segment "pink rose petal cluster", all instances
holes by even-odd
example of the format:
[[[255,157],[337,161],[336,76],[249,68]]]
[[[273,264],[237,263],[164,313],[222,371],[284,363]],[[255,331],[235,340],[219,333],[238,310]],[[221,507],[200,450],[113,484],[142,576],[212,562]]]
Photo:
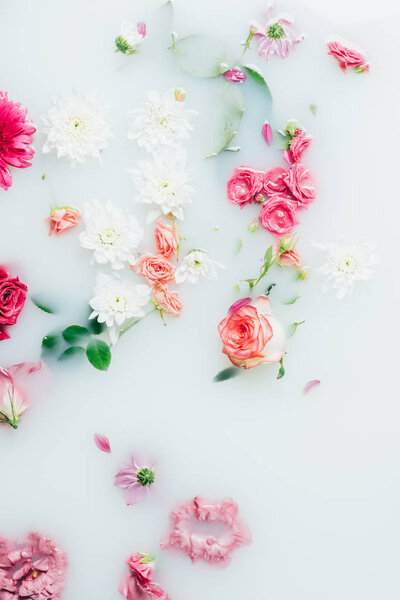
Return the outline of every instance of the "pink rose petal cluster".
[[[347,47],[337,41],[332,41],[327,43],[329,51],[328,54],[333,56],[337,60],[342,71],[345,72],[347,68],[351,68],[360,73],[369,71],[370,67],[365,57],[362,53]]]
[[[62,208],[57,208],[51,211],[51,213],[48,219],[49,227],[49,235],[55,234],[58,235],[72,228],[76,227],[81,217],[78,209],[70,207],[60,207]]]
[[[0,341],[10,337],[7,331],[7,327],[15,324],[26,300],[27,290],[27,286],[16,277],[10,276],[4,268],[5,267],[0,266]]]
[[[121,595],[128,600],[152,600],[156,599],[163,600],[170,600],[168,594],[157,584],[152,582],[154,565],[150,558],[146,555],[137,553],[130,556],[126,562],[130,569],[129,575],[125,579],[119,589]]]
[[[61,600],[67,564],[66,555],[55,545],[53,541],[37,533],[31,533],[26,539],[19,543],[0,537],[0,599],[5,600]]]

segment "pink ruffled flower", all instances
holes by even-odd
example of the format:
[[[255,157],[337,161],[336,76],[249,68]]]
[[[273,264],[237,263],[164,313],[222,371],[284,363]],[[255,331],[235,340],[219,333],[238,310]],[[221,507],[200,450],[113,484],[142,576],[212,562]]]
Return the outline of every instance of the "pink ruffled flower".
[[[223,73],[223,77],[226,79],[231,82],[242,82],[246,80],[247,78],[246,74],[238,68],[234,68]]]
[[[157,221],[155,229],[155,237],[156,245],[158,253],[162,255],[167,258],[175,255],[178,247],[179,241],[178,233],[175,225],[171,226],[161,221]]]
[[[128,600],[152,600],[156,598],[163,600],[170,600],[169,597],[159,585],[152,582],[153,570],[153,563],[148,555],[139,554],[135,554],[130,556],[126,562],[130,568],[130,574],[123,582],[119,590],[122,595]]]
[[[329,50],[328,54],[333,56],[337,60],[342,71],[345,72],[347,68],[352,68],[359,72],[364,72],[369,71],[370,67],[366,61],[366,57],[361,53],[355,50],[351,49],[336,41],[326,43]]]
[[[149,492],[155,480],[155,475],[154,466],[147,466],[139,464],[133,457],[131,457],[127,466],[119,471],[115,477],[114,485],[125,490],[126,503],[129,505],[135,504],[145,497]]]
[[[29,376],[42,368],[42,363],[35,364],[31,363],[22,363],[6,368],[0,368],[0,423],[7,424],[17,430],[22,413],[30,406],[28,395],[29,388],[28,381]]]
[[[131,267],[132,270],[145,277],[150,285],[154,285],[156,283],[165,283],[174,279],[175,277],[174,267],[162,254],[154,255],[147,254],[142,256],[141,256],[137,263]]]
[[[288,189],[291,193],[299,206],[307,206],[311,201],[315,199],[316,195],[315,189],[306,183],[311,180],[311,173],[302,163],[297,163],[292,166],[284,177],[284,181]]]
[[[285,337],[283,328],[279,321],[272,314],[270,299],[261,295],[257,300],[243,306],[223,319],[217,327],[223,343],[223,351],[235,366],[247,369],[255,367],[264,362],[279,362],[285,353],[284,348]]]
[[[259,221],[263,227],[272,233],[279,235],[291,232],[298,223],[297,208],[296,204],[286,195],[275,195],[268,199],[263,205],[259,217]]]
[[[284,14],[280,14],[273,18],[274,4],[270,3],[267,14],[267,24],[263,27],[257,23],[253,23],[254,39],[258,47],[258,54],[268,60],[275,54],[282,58],[286,58],[292,46],[304,40],[305,34],[297,35],[293,28],[294,20],[289,16]]]
[[[161,542],[161,548],[176,548],[183,551],[194,561],[201,559],[220,566],[225,567],[230,563],[232,553],[235,548],[251,543],[252,539],[249,531],[239,517],[237,504],[229,497],[221,502],[206,502],[198,496],[184,504],[170,514],[171,529],[169,533]],[[226,526],[226,531],[217,538],[213,535],[202,535],[190,532],[189,525],[194,519],[204,523],[220,523]]]
[[[9,336],[6,330],[7,326],[14,325],[17,321],[19,315],[26,301],[27,287],[25,284],[20,281],[18,277],[12,277],[6,272],[4,268],[0,266],[0,341],[9,338]]]
[[[37,533],[32,533],[20,543],[0,537],[0,600],[60,600],[62,595],[67,564],[66,556],[60,549],[56,547],[53,541]]]
[[[242,208],[244,206],[252,202],[257,194],[261,191],[263,182],[263,172],[244,166],[235,169],[233,174],[227,184],[227,197],[232,203],[237,204]]]
[[[49,227],[49,235],[55,234],[58,235],[70,229],[75,227],[78,223],[81,217],[78,209],[70,207],[63,207],[52,210],[49,219],[48,217]]]
[[[176,316],[178,316],[183,307],[183,303],[181,301],[177,292],[168,289],[168,287],[161,284],[156,284],[153,289],[153,293],[154,299],[160,309],[169,314]]]
[[[6,92],[0,92],[0,187],[6,190],[12,185],[12,177],[8,166],[23,168],[31,166],[30,161],[34,155],[34,151],[30,146],[33,142],[33,134],[36,130],[31,121],[27,117],[27,109],[23,109],[20,104],[10,101]]]
[[[291,140],[288,150],[284,151],[284,160],[291,165],[300,161],[303,153],[308,147],[312,141],[312,137],[307,135],[303,130],[297,130],[301,133],[297,133]]]
[[[277,194],[283,194],[287,191],[287,187],[284,181],[284,177],[287,175],[287,170],[281,167],[276,167],[269,170],[264,174],[263,181],[263,191],[268,198]]]

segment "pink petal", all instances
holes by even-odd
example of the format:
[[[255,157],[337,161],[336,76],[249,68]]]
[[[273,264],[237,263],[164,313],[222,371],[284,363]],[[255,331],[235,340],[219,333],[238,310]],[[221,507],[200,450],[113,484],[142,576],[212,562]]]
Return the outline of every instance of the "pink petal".
[[[110,444],[110,443],[107,437],[100,434],[94,434],[94,441],[97,447],[103,452],[107,453],[111,453]]]
[[[303,394],[305,395],[314,387],[320,385],[321,381],[317,379],[307,382],[303,390]]]
[[[143,38],[146,36],[146,32],[147,28],[146,27],[146,23],[142,22],[138,22],[137,25],[137,30],[140,36]]]
[[[265,121],[264,125],[262,129],[262,134],[265,140],[268,145],[271,145],[273,137],[272,129],[271,126],[268,121]]]
[[[126,497],[126,504],[129,505],[136,504],[146,495],[147,491],[146,487],[139,484],[134,484],[127,488],[125,493]]]

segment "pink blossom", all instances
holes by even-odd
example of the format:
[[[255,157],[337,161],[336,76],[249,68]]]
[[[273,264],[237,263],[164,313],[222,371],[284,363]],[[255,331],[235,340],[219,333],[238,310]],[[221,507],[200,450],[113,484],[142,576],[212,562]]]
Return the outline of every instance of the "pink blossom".
[[[237,547],[251,543],[252,539],[249,531],[239,517],[237,504],[229,497],[221,502],[206,502],[198,496],[170,513],[170,522],[171,526],[169,534],[161,541],[161,548],[174,548],[182,550],[194,561],[201,559],[223,567],[227,566],[230,562],[232,553]],[[226,526],[228,531],[217,538],[213,535],[202,535],[190,532],[189,525],[192,520],[197,520],[203,523],[220,523]]]
[[[56,234],[60,234],[72,228],[76,227],[81,217],[78,209],[70,207],[60,207],[62,208],[57,208],[51,211],[50,217],[48,218],[49,226],[49,235]]]
[[[125,490],[126,503],[129,505],[135,504],[138,502],[148,494],[154,482],[155,478],[154,466],[141,465],[132,457],[131,457],[126,467],[120,470],[115,477],[114,485]]]
[[[291,267],[298,267],[300,263],[300,257],[298,253],[294,250],[290,250],[279,254],[277,261],[280,266]],[[278,252],[281,244],[277,244],[277,250]]]
[[[282,58],[286,58],[291,47],[304,39],[304,35],[297,35],[294,30],[293,26],[294,20],[289,16],[284,14],[280,14],[275,17],[273,15],[274,5],[270,4],[267,15],[267,24],[263,27],[257,23],[253,23],[254,39],[258,47],[258,54],[268,60],[275,54]]]
[[[250,167],[242,166],[235,169],[233,174],[227,184],[227,197],[232,203],[237,204],[242,208],[244,206],[254,201],[256,195],[261,191],[263,182],[263,171],[258,171]]]
[[[283,194],[287,191],[287,187],[284,181],[284,178],[287,174],[287,170],[281,167],[276,167],[269,170],[264,174],[263,181],[263,190],[266,196],[270,197],[277,194]]]
[[[347,68],[352,68],[359,72],[369,71],[370,67],[366,61],[366,57],[361,53],[355,50],[349,48],[337,41],[327,42],[327,45],[329,50],[328,54],[333,56],[337,60],[342,71],[345,72]]]
[[[292,166],[284,177],[284,181],[288,189],[291,193],[299,206],[306,206],[317,196],[314,188],[306,183],[311,179],[311,173],[302,163],[297,163]]]
[[[56,547],[53,541],[37,533],[30,533],[26,539],[19,543],[0,537],[0,600],[16,600],[20,599],[27,600],[60,600],[62,595],[67,564],[66,556],[60,549]]]
[[[156,283],[165,283],[174,279],[175,277],[175,273],[173,265],[161,254],[155,255],[145,254],[140,257],[136,264],[131,266],[131,269],[136,272],[145,277],[150,285],[154,285]]]
[[[27,119],[27,109],[23,109],[20,104],[10,101],[6,92],[0,92],[0,187],[6,190],[12,185],[12,177],[8,166],[23,168],[31,166],[30,162],[34,154],[34,150],[30,146],[33,142],[33,134],[36,130],[29,119]]]
[[[178,292],[170,290],[167,286],[160,284],[156,284],[153,289],[153,296],[155,301],[160,309],[171,315],[178,316],[183,307],[183,304],[179,297]]]
[[[106,436],[99,434],[94,434],[94,441],[97,447],[103,452],[107,453],[111,453],[110,443],[108,438]]]
[[[179,244],[179,239],[177,229],[175,225],[169,225],[162,221],[157,221],[155,229],[155,237],[157,252],[167,258],[175,255]]]
[[[146,37],[147,27],[146,28],[146,23],[142,22],[138,22],[137,25],[137,30],[139,34],[142,38]]]
[[[279,235],[291,232],[298,223],[297,208],[295,203],[286,195],[280,195],[276,194],[264,202],[259,217],[260,222],[263,227],[272,233]]]
[[[300,132],[293,137],[291,141],[288,149],[284,153],[284,159],[287,163],[292,164],[296,163],[300,161],[303,153],[310,144],[312,140],[312,136],[307,136],[305,132],[299,129]]]
[[[30,405],[28,393],[29,389],[28,380],[30,375],[38,371],[42,368],[42,363],[35,364],[31,363],[22,363],[6,368],[0,368],[0,423],[8,424],[15,429],[17,429],[22,414]]]
[[[262,135],[264,139],[268,145],[271,145],[273,137],[272,129],[271,126],[268,121],[265,121],[265,122],[262,128]]]
[[[156,598],[163,600],[170,600],[169,597],[159,585],[152,582],[154,564],[148,555],[138,553],[130,556],[126,562],[130,568],[130,573],[123,582],[119,591],[128,600],[152,600]]]
[[[223,75],[224,78],[233,83],[236,82],[242,82],[246,80],[247,78],[246,74],[238,68],[236,66],[236,68],[226,71]]]

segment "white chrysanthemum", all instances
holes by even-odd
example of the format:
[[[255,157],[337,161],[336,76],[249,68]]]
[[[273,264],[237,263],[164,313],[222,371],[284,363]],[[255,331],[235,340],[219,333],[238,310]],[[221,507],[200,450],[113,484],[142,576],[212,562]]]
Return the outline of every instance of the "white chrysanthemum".
[[[182,142],[188,139],[193,126],[191,122],[196,112],[185,108],[185,102],[176,100],[173,91],[169,91],[161,97],[158,92],[153,91],[147,93],[148,101],[144,103],[138,108],[133,110],[128,114],[129,124],[128,138],[136,140],[139,147],[143,147],[148,153],[157,153],[164,148],[177,148],[181,146]]]
[[[351,291],[355,281],[369,279],[374,272],[373,268],[378,262],[377,256],[373,245],[369,243],[345,242],[337,243],[315,244],[316,247],[325,252],[327,261],[318,271],[326,276],[323,286],[323,291],[328,291],[330,288],[336,290],[336,295],[338,299],[342,299],[345,295]]]
[[[44,124],[43,130],[47,138],[43,148],[43,153],[56,152],[58,158],[65,157],[69,158],[73,163],[77,162],[82,163],[89,157],[100,158],[102,152],[106,147],[111,134],[108,117],[108,106],[104,98],[95,92],[65,96],[52,99],[52,105],[47,114],[41,118]]]
[[[93,251],[92,263],[108,264],[114,269],[122,269],[125,263],[134,264],[137,258],[135,252],[143,236],[143,231],[134,216],[115,206],[109,201],[104,205],[95,200],[84,204],[83,219],[87,229],[80,234],[79,239],[82,247]]]
[[[196,283],[199,277],[201,276],[207,279],[217,279],[217,270],[220,268],[225,268],[224,265],[210,259],[205,251],[201,249],[194,249],[185,256],[180,266],[175,270],[175,279],[177,283],[181,283],[187,280],[191,283]]]
[[[187,183],[192,179],[192,173],[184,169],[184,159],[182,162],[182,166],[173,159],[169,159],[158,156],[154,162],[143,161],[139,163],[139,168],[131,170],[131,173],[136,185],[138,196],[136,201],[154,205],[154,209],[149,215],[149,220],[156,218],[161,215],[172,215],[177,218],[182,220],[184,218],[183,207],[190,203],[193,192],[193,188]]]
[[[141,317],[145,315],[143,308],[150,300],[151,288],[144,284],[135,284],[130,281],[123,280],[114,275],[107,275],[103,273],[98,273],[94,290],[94,295],[89,304],[93,310],[90,316],[91,319],[96,318],[101,323],[106,323],[112,344],[115,345],[118,340],[121,328],[124,323],[127,319]]]
[[[121,27],[121,31],[115,41],[117,50],[128,55],[135,54],[146,36],[146,27],[145,23],[139,23],[135,25],[127,21],[123,21]]]

